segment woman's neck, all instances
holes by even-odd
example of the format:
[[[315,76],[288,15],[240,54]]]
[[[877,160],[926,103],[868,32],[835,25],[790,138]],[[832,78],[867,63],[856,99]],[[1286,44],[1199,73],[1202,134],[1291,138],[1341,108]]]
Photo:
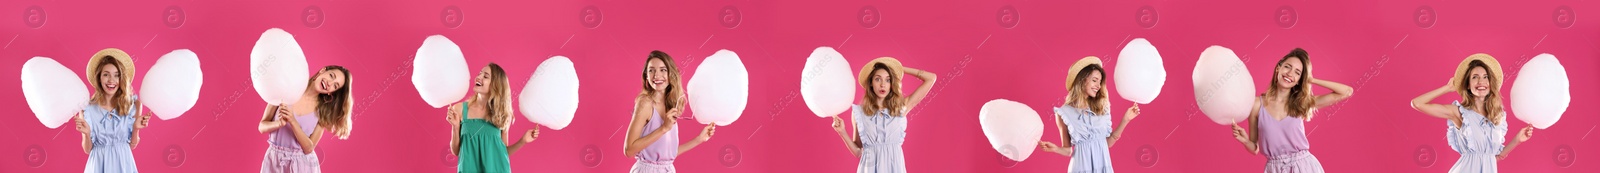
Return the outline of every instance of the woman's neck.
[[[1473,96],[1472,100],[1474,100],[1470,105],[1466,105],[1470,109],[1485,114],[1490,114],[1487,112],[1483,112],[1486,104],[1487,104],[1486,96]]]
[[[1268,95],[1270,101],[1275,102],[1282,102],[1288,99],[1290,90],[1287,88],[1275,87]]]

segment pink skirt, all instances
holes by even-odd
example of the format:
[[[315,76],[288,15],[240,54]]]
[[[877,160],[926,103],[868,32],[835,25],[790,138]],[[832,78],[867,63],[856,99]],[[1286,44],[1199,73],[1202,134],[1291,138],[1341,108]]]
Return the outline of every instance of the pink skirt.
[[[318,158],[315,153],[305,154],[301,149],[294,147],[270,146],[263,160],[261,171],[263,173],[320,173],[320,163]]]

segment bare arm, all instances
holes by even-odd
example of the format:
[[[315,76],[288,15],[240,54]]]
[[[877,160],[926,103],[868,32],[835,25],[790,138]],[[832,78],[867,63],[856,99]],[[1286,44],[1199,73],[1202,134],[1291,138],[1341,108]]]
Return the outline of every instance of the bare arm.
[[[258,126],[259,133],[268,133],[276,130],[284,125],[284,123],[279,121],[274,116],[275,114],[282,105],[268,105],[263,112],[263,117],[261,121]]]
[[[1454,106],[1450,105],[1430,103],[1429,102],[1446,93],[1455,92],[1455,88],[1451,85],[1447,85],[1423,94],[1411,100],[1410,104],[1412,108],[1427,115],[1433,116],[1433,117],[1446,119],[1454,123],[1460,125],[1461,121],[1460,113]]]
[[[1531,138],[1533,127],[1531,126],[1527,126],[1518,131],[1518,133],[1514,134],[1514,140],[1510,141],[1508,145],[1497,155],[1497,159],[1503,159],[1509,155],[1511,151],[1522,143]],[[1502,118],[1501,122],[1502,126],[1504,123],[1504,119]]]
[[[629,157],[633,157],[651,144],[658,140],[670,130],[663,129],[654,131],[651,133],[641,135],[651,115],[651,106],[655,103],[647,102],[647,99],[642,96],[636,99],[634,115],[628,127],[628,132],[626,137],[624,154]]]
[[[450,141],[450,150],[452,155],[459,155],[460,147],[460,140],[459,136],[460,132],[460,122],[462,117],[460,109],[459,103],[448,106],[446,114],[447,121],[451,126],[449,135]]]
[[[847,130],[844,121],[840,116],[837,115],[833,117],[833,122],[832,126],[843,142],[848,151],[850,151],[852,155],[859,158],[861,150],[861,144],[859,141],[859,136],[857,136],[853,133]],[[851,122],[852,123],[851,127],[855,127],[853,119]]]
[[[917,89],[912,93],[904,107],[905,110],[911,110],[917,106],[925,97],[934,85],[937,80],[937,75],[933,73],[909,67],[904,68],[906,74],[910,74],[920,79],[923,83],[919,85]]]
[[[701,144],[709,140],[712,135],[716,126],[716,123],[707,124],[697,137],[689,141],[679,145],[678,150],[678,154],[682,154],[687,151],[692,149]]]
[[[1353,95],[1353,88],[1347,85],[1335,82],[1319,79],[1312,79],[1310,83],[1332,90],[1332,93],[1315,96],[1315,103],[1312,108],[1320,108],[1332,105],[1348,98]]]
[[[85,121],[81,112],[76,116],[74,117],[76,130],[78,130],[82,137],[81,142],[81,146],[84,152],[87,154],[92,150],[93,146],[92,142],[93,138],[91,134],[91,129]]]
[[[1259,123],[1257,120],[1259,115],[1259,111],[1250,111],[1248,118],[1249,131],[1247,134],[1244,128],[1239,127],[1237,124],[1233,125],[1235,138],[1241,142],[1252,155],[1259,153],[1259,147],[1257,142],[1259,141]],[[1263,104],[1261,98],[1257,97],[1253,106],[1259,108]]]
[[[1113,145],[1117,142],[1128,123],[1140,114],[1141,110],[1138,106],[1138,104],[1134,104],[1133,106],[1128,109],[1127,113],[1124,114],[1124,117],[1120,123],[1114,129],[1110,135],[1107,139],[1107,145],[1108,147]]]
[[[280,120],[287,122],[286,126],[292,126],[288,128],[305,154],[311,154],[320,140],[323,134],[322,127],[314,128],[314,129],[309,136],[299,127],[299,123],[293,115],[285,109],[282,109],[280,115]]]

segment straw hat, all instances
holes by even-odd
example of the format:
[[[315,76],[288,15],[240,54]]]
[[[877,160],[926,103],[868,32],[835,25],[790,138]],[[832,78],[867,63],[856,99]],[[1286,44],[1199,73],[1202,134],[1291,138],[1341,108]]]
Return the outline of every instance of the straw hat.
[[[130,87],[135,73],[134,65],[129,55],[125,52],[116,48],[106,48],[98,52],[89,59],[86,70],[85,75],[86,78],[90,84],[91,88],[96,88],[94,92],[100,92],[98,88],[101,86],[97,78],[101,67],[98,63],[101,60],[108,57],[116,59],[119,63],[119,71],[122,76],[121,89],[132,91]]]
[[[1477,53],[1469,56],[1460,63],[1457,68],[1450,81],[1451,81],[1453,85],[1459,85],[1458,82],[1465,77],[1469,69],[1469,64],[1475,60],[1481,61],[1488,66],[1488,72],[1492,74],[1497,84],[1496,88],[1502,88],[1505,80],[1503,71],[1500,65],[1495,58],[1487,54],[1481,53]]]
[[[903,67],[897,59],[890,57],[883,57],[874,59],[865,64],[861,69],[857,78],[858,82],[863,88],[870,89],[871,85],[870,80],[873,74],[873,66],[880,63],[886,65],[891,76],[900,77],[903,75]]]
[[[1100,59],[1094,56],[1089,56],[1084,58],[1083,58],[1078,61],[1070,67],[1065,86],[1070,90],[1074,85],[1075,80],[1074,79],[1082,69],[1090,65],[1099,65],[1103,70],[1105,67]],[[1102,95],[1106,94],[1106,90],[1102,87],[1101,94]],[[1102,76],[1107,75],[1102,72]]]

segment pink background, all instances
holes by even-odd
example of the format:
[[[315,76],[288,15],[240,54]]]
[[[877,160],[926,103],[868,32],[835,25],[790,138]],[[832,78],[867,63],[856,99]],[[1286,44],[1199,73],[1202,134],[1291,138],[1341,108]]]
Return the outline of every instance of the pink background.
[[[77,147],[81,137],[67,128],[50,129],[37,123],[20,92],[20,64],[35,56],[51,57],[80,73],[88,55],[111,46],[132,53],[139,70],[135,85],[159,56],[175,49],[190,49],[200,55],[206,78],[200,101],[181,118],[151,122],[134,154],[142,172],[250,172],[259,169],[267,136],[254,130],[264,103],[256,95],[245,70],[251,45],[266,28],[282,28],[296,35],[312,67],[336,64],[351,68],[356,102],[354,135],[348,140],[324,139],[318,148],[326,172],[451,172],[455,163],[445,150],[449,136],[442,109],[430,108],[410,86],[411,57],[426,35],[443,34],[461,46],[473,71],[492,61],[506,67],[514,89],[520,91],[538,63],[555,54],[572,58],[582,82],[578,115],[565,130],[544,129],[540,139],[511,155],[515,172],[626,172],[634,159],[620,154],[632,96],[639,91],[643,57],[651,50],[663,50],[675,56],[686,80],[705,56],[720,49],[736,50],[750,72],[750,101],[740,122],[718,128],[716,137],[678,158],[677,169],[684,172],[851,172],[857,164],[828,126],[831,120],[812,116],[799,95],[800,72],[806,56],[817,46],[837,47],[855,69],[875,57],[897,57],[908,66],[938,73],[940,81],[912,116],[905,151],[910,172],[1064,172],[1070,159],[1040,151],[1024,162],[1006,162],[988,145],[977,122],[977,111],[985,101],[1002,98],[1027,103],[1050,121],[1049,109],[1063,102],[1066,67],[1083,56],[1099,56],[1115,67],[1118,50],[1132,38],[1147,38],[1164,54],[1168,78],[1160,98],[1147,105],[1110,152],[1118,172],[1260,172],[1265,158],[1245,152],[1226,127],[1212,123],[1195,107],[1190,73],[1198,53],[1210,44],[1229,47],[1242,57],[1261,90],[1273,63],[1293,47],[1309,50],[1315,77],[1351,85],[1358,93],[1347,101],[1325,109],[1307,126],[1314,152],[1329,172],[1445,172],[1458,156],[1444,141],[1445,122],[1409,109],[1406,101],[1443,83],[1460,59],[1472,53],[1488,53],[1500,59],[1511,80],[1524,61],[1539,53],[1554,53],[1567,68],[1575,99],[1560,123],[1539,131],[1500,164],[1507,172],[1595,172],[1599,136],[1589,137],[1600,122],[1591,112],[1599,94],[1591,89],[1600,73],[1600,22],[1590,17],[1600,2],[1571,0],[1495,1],[1270,1],[1266,0],[1208,1],[881,1],[877,0],[765,1],[722,0],[700,1],[468,1],[428,0],[394,1],[197,1],[23,0],[0,2],[0,13],[14,16],[0,23],[0,39],[13,35],[0,51],[0,102],[12,116],[0,116],[0,172],[77,172],[88,157]],[[1568,6],[1579,18],[1568,27],[1551,18],[1558,6]],[[308,27],[302,12],[310,6],[321,8],[322,24]],[[441,16],[448,5],[464,11],[457,28]],[[686,141],[703,125],[683,122],[680,133]],[[520,116],[511,131],[521,133],[536,126]],[[1060,142],[1055,127],[1046,125],[1044,141]],[[47,12],[41,20],[28,21],[33,5]],[[599,9],[601,16],[585,22],[585,6]],[[1131,103],[1114,98],[1117,117]],[[1416,15],[1422,5],[1432,9],[1432,15]],[[182,9],[182,16],[166,12],[169,5]],[[1282,19],[1284,5],[1296,16]],[[1145,5],[1155,10],[1152,16],[1138,10]],[[1527,125],[1510,119],[1512,130]],[[920,82],[906,80],[907,91]]]

